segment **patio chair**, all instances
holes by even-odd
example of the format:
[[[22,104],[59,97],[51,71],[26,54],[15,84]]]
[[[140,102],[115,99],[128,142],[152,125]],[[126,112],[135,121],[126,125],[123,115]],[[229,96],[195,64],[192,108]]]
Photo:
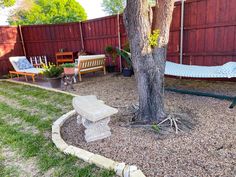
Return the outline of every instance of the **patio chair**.
[[[24,76],[26,81],[28,81],[27,76],[33,77],[32,78],[33,82],[35,82],[35,76],[39,75],[44,70],[41,68],[36,68],[29,62],[25,56],[16,56],[14,57],[10,57],[9,60],[15,70],[16,71],[9,71],[9,73],[12,79],[12,75],[17,75],[18,79],[20,75]]]
[[[29,57],[31,63],[34,67],[38,68],[42,68],[42,65],[48,66],[47,57],[45,56],[31,56],[33,57]]]

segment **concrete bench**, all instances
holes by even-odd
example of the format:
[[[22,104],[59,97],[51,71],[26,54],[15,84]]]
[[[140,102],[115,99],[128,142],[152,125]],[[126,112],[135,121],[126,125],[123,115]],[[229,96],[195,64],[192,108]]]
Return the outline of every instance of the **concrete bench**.
[[[102,101],[97,99],[96,96],[92,95],[90,96],[78,96],[73,99],[72,103],[74,108],[78,114],[77,119],[77,123],[80,124],[82,123],[85,128],[86,128],[85,133],[85,139],[88,143],[89,142],[105,138],[110,136],[111,134],[110,128],[108,124],[110,120],[110,116],[117,113],[119,111],[118,110],[107,105]]]

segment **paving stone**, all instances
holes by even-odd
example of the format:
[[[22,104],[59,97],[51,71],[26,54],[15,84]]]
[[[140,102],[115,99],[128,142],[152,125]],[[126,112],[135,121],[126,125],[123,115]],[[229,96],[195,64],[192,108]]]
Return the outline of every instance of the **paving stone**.
[[[56,133],[59,134],[60,134],[60,126],[58,125],[52,125],[52,134]]]
[[[133,165],[129,166],[131,165],[126,165],[122,173],[123,176],[126,177],[130,177],[130,174],[138,170],[137,168],[138,167]]]
[[[115,168],[117,164],[118,163],[112,160],[107,158],[100,155],[95,154],[97,155],[92,156],[89,161],[89,162],[97,165],[98,167],[107,169],[111,170],[115,170]]]
[[[68,148],[64,150],[64,153],[73,155],[85,161],[85,162],[89,162],[89,160],[93,155],[94,157],[94,154],[85,150],[72,146],[68,146]]]
[[[131,172],[129,177],[145,177],[145,176],[141,170],[137,170],[133,172]]]
[[[74,147],[69,145],[64,151],[64,153],[72,155],[75,155],[75,152]]]
[[[59,125],[57,126],[61,127],[67,119],[75,115],[77,113],[75,112],[77,111],[73,110],[71,111],[66,114],[65,114],[58,119],[52,124],[55,125]]]
[[[67,148],[68,148],[67,142],[66,144],[65,141],[61,138],[60,134],[52,134],[52,140],[53,142],[59,150],[63,151]]]
[[[117,163],[117,165],[115,167],[115,171],[118,176],[122,176],[123,175],[123,171],[126,165],[124,164],[126,163]]]

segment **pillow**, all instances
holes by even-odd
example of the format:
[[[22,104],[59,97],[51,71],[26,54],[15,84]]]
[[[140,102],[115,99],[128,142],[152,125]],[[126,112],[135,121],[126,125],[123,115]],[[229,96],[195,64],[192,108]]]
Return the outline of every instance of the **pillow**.
[[[24,58],[20,58],[18,61],[14,61],[14,62],[19,69],[22,70],[31,68],[35,68],[33,66],[28,60]]]
[[[219,73],[222,74],[231,74],[235,71],[233,70],[236,70],[236,62],[229,62],[221,66],[218,70]]]

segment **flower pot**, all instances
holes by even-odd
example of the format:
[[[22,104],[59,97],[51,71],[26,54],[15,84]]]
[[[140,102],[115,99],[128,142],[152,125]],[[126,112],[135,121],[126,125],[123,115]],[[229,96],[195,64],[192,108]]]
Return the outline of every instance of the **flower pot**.
[[[123,68],[123,71],[122,72],[124,77],[131,77],[133,73],[133,70],[129,68]]]
[[[107,71],[110,73],[115,72],[115,66],[107,66]]]
[[[59,78],[48,78],[48,80],[52,88],[60,88],[61,86],[61,77],[57,77]]]
[[[75,68],[73,67],[69,68],[64,68],[64,74],[67,75],[74,75],[75,73]]]

